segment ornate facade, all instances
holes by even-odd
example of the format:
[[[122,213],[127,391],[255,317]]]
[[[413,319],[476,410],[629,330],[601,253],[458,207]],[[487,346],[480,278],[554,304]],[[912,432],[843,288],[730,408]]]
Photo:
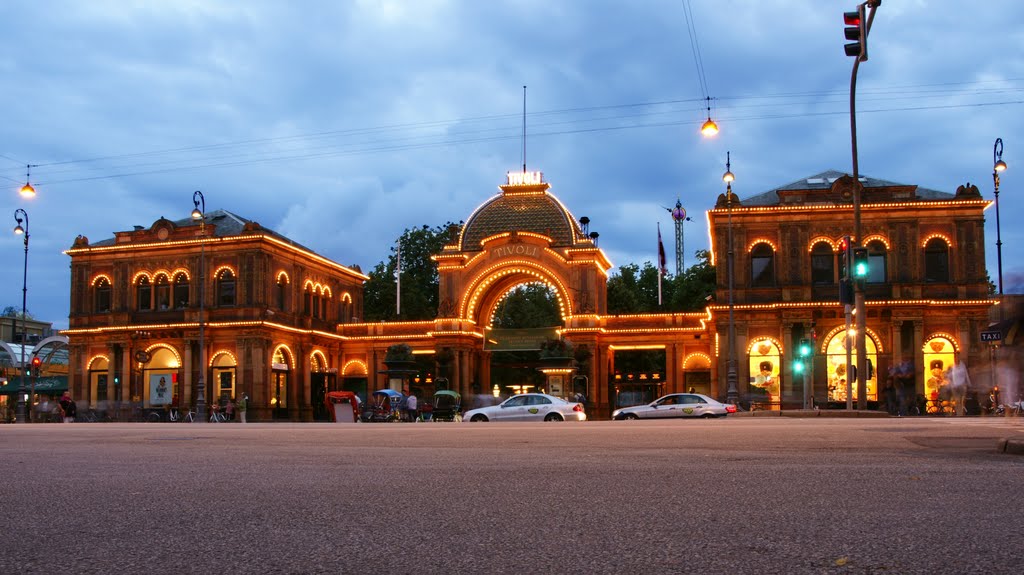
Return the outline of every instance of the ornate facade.
[[[722,196],[708,216],[718,283],[715,300],[701,313],[608,315],[606,295],[607,272],[613,265],[538,173],[510,173],[499,193],[481,203],[435,258],[440,276],[438,318],[415,322],[360,322],[365,274],[333,262],[229,211],[209,214],[205,223],[162,220],[93,244],[81,236],[67,253],[72,257],[72,310],[70,319],[71,385],[76,398],[91,403],[115,401],[155,408],[177,396],[182,405],[194,404],[199,373],[203,369],[209,399],[249,394],[252,419],[314,419],[325,389],[350,389],[364,394],[394,384],[383,374],[386,349],[396,343],[409,343],[424,369],[419,391],[428,394],[440,384],[467,395],[490,392],[490,353],[484,343],[497,305],[518,284],[541,282],[553,292],[562,316],[561,334],[590,353],[561,392],[585,391],[594,418],[636,398],[690,389],[725,398],[729,297],[725,248],[730,226],[734,244],[734,305],[741,400],[799,405],[803,382],[789,368],[796,340],[814,340],[813,394],[818,404],[845,399],[840,382],[845,376],[845,316],[839,301],[840,241],[853,231],[853,205],[837,172],[828,172],[731,204]],[[972,185],[951,194],[866,178],[862,209],[864,243],[870,251],[871,274],[867,282],[867,346],[873,369],[867,396],[876,400],[880,375],[905,356],[918,366],[920,391],[926,395],[936,388],[924,368],[985,357],[978,338],[992,304],[984,264],[983,211],[989,204]],[[662,364],[635,374],[616,369],[616,355],[639,350],[664,354]],[[205,357],[199,358],[200,321],[205,329]]]

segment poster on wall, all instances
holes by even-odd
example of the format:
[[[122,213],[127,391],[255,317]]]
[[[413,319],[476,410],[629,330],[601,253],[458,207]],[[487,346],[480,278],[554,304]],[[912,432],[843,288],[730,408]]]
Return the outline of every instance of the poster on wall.
[[[171,376],[167,374],[152,374],[150,377],[150,404],[155,406],[170,405],[173,392],[171,382]]]

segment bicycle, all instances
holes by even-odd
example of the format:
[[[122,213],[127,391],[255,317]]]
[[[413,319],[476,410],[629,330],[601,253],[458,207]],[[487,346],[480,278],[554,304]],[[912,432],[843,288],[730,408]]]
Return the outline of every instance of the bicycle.
[[[228,421],[226,415],[219,411],[212,411],[209,422],[214,423],[223,423]]]
[[[196,420],[196,415],[194,411],[190,409],[183,415],[176,409],[172,409],[169,415],[170,422],[181,422],[192,423]]]

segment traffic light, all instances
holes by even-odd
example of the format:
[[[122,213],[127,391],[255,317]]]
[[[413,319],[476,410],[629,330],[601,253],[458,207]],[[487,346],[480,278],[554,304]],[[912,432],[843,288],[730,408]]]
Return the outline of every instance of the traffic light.
[[[34,356],[31,361],[32,369],[37,376],[40,374],[41,360],[38,356]]]
[[[840,303],[846,305],[855,305],[855,292],[850,279],[845,278],[840,281]]]
[[[807,338],[803,338],[799,340],[798,351],[798,355],[802,358],[806,358],[811,356],[812,350],[812,346],[810,340]]]
[[[805,359],[799,357],[794,360],[793,367],[793,372],[798,375],[800,375],[804,373],[806,369],[806,364]]]
[[[838,246],[839,254],[840,278],[844,279],[849,277],[850,244],[851,240],[850,236],[844,236],[840,241]]]
[[[853,249],[853,276],[858,279],[863,279],[867,278],[869,274],[868,251],[866,247],[857,247]]]
[[[853,12],[844,12],[845,38],[854,42],[845,44],[844,48],[847,56],[856,57],[861,61],[867,61],[867,34],[865,12],[865,5],[862,4],[857,7],[857,11]]]
[[[114,385],[117,386],[120,384],[120,379],[119,375],[115,375],[114,378]]]

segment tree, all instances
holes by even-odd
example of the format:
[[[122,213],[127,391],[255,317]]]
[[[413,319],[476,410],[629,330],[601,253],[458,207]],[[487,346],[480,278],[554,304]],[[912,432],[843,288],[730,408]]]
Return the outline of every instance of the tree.
[[[672,311],[695,312],[704,310],[715,293],[717,279],[715,266],[710,264],[710,252],[706,250],[699,250],[695,252],[698,263],[686,269],[682,275],[674,277],[671,282],[671,296],[669,300],[669,307]]]
[[[517,286],[508,292],[503,300],[497,307],[495,316],[492,320],[494,327],[513,329],[549,327],[562,324],[562,320],[557,301],[549,287],[541,283],[531,283]]]
[[[441,252],[445,244],[451,241],[452,234],[457,232],[461,225],[450,223],[432,228],[425,225],[417,229],[406,229],[399,239],[401,247],[401,315],[396,314],[396,297],[397,287],[395,277],[397,262],[397,253],[394,245],[386,262],[380,262],[368,274],[369,278],[364,287],[364,314],[367,321],[401,320],[428,320],[437,317],[439,286],[439,277],[436,265],[431,256]]]
[[[614,314],[647,313],[664,310],[658,306],[658,270],[651,262],[646,261],[641,269],[637,264],[629,264],[619,267],[619,274],[610,276],[607,284],[608,312]],[[663,301],[666,301],[664,290],[668,282],[662,281]]]
[[[0,317],[12,317],[21,318],[22,314],[21,309],[14,306],[6,306],[0,313]],[[25,319],[34,319],[33,315],[28,311],[26,309]]]
[[[610,276],[607,285],[608,313],[619,314],[668,312],[693,312],[703,310],[708,303],[708,296],[713,296],[716,286],[716,272],[710,261],[710,253],[706,250],[698,250],[695,254],[699,262],[677,276],[668,275],[662,278],[662,306],[658,306],[658,269],[650,262],[645,262],[642,268],[636,264],[628,264],[620,267],[618,273]]]

